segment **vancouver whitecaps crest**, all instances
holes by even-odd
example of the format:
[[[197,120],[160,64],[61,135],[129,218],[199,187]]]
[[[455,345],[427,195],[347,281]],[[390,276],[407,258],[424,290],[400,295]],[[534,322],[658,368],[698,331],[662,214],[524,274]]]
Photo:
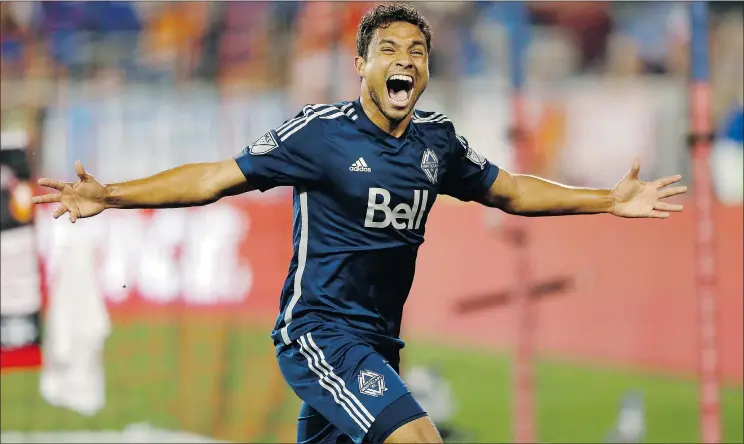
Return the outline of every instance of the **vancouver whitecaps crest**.
[[[422,156],[421,167],[425,173],[432,184],[436,184],[438,176],[438,168],[439,164],[438,159],[434,151],[427,147]]]

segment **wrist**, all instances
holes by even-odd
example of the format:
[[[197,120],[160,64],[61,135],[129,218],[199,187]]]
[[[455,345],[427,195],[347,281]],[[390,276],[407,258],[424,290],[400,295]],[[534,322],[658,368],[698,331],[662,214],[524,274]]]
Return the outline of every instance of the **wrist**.
[[[118,208],[119,204],[118,191],[115,185],[110,184],[102,186],[104,189],[102,202],[104,209],[114,208]]]
[[[608,193],[607,200],[608,198],[607,208],[606,212],[610,214],[614,214],[615,212],[615,201],[616,203],[615,195],[615,191],[614,189],[610,189]]]

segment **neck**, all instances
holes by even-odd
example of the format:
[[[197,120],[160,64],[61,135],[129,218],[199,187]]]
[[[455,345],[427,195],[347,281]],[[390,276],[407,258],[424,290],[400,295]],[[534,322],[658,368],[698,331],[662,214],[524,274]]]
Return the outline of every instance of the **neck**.
[[[363,110],[368,118],[378,127],[387,133],[397,138],[403,135],[412,117],[412,113],[410,113],[403,119],[399,121],[394,121],[387,118],[371,98],[366,90],[361,93],[360,102]]]

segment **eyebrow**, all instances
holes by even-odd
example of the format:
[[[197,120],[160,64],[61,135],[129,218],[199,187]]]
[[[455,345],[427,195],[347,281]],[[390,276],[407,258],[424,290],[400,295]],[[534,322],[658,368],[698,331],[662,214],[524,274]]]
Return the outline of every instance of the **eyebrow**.
[[[393,41],[389,39],[382,39],[379,41],[379,45],[386,44],[390,44],[397,47],[400,46],[400,45]],[[410,47],[416,46],[418,45],[425,46],[424,42],[420,40],[415,40],[411,43]]]

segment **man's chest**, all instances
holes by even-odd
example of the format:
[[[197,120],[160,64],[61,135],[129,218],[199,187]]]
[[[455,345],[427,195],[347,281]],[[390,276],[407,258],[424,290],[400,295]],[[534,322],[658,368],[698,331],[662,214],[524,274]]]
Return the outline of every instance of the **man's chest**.
[[[329,153],[325,164],[327,189],[334,197],[332,202],[335,212],[363,222],[366,228],[421,229],[427,213],[436,199],[447,168],[447,146],[420,138],[410,138],[396,146],[360,136],[350,135],[343,139],[337,139],[328,147]]]

